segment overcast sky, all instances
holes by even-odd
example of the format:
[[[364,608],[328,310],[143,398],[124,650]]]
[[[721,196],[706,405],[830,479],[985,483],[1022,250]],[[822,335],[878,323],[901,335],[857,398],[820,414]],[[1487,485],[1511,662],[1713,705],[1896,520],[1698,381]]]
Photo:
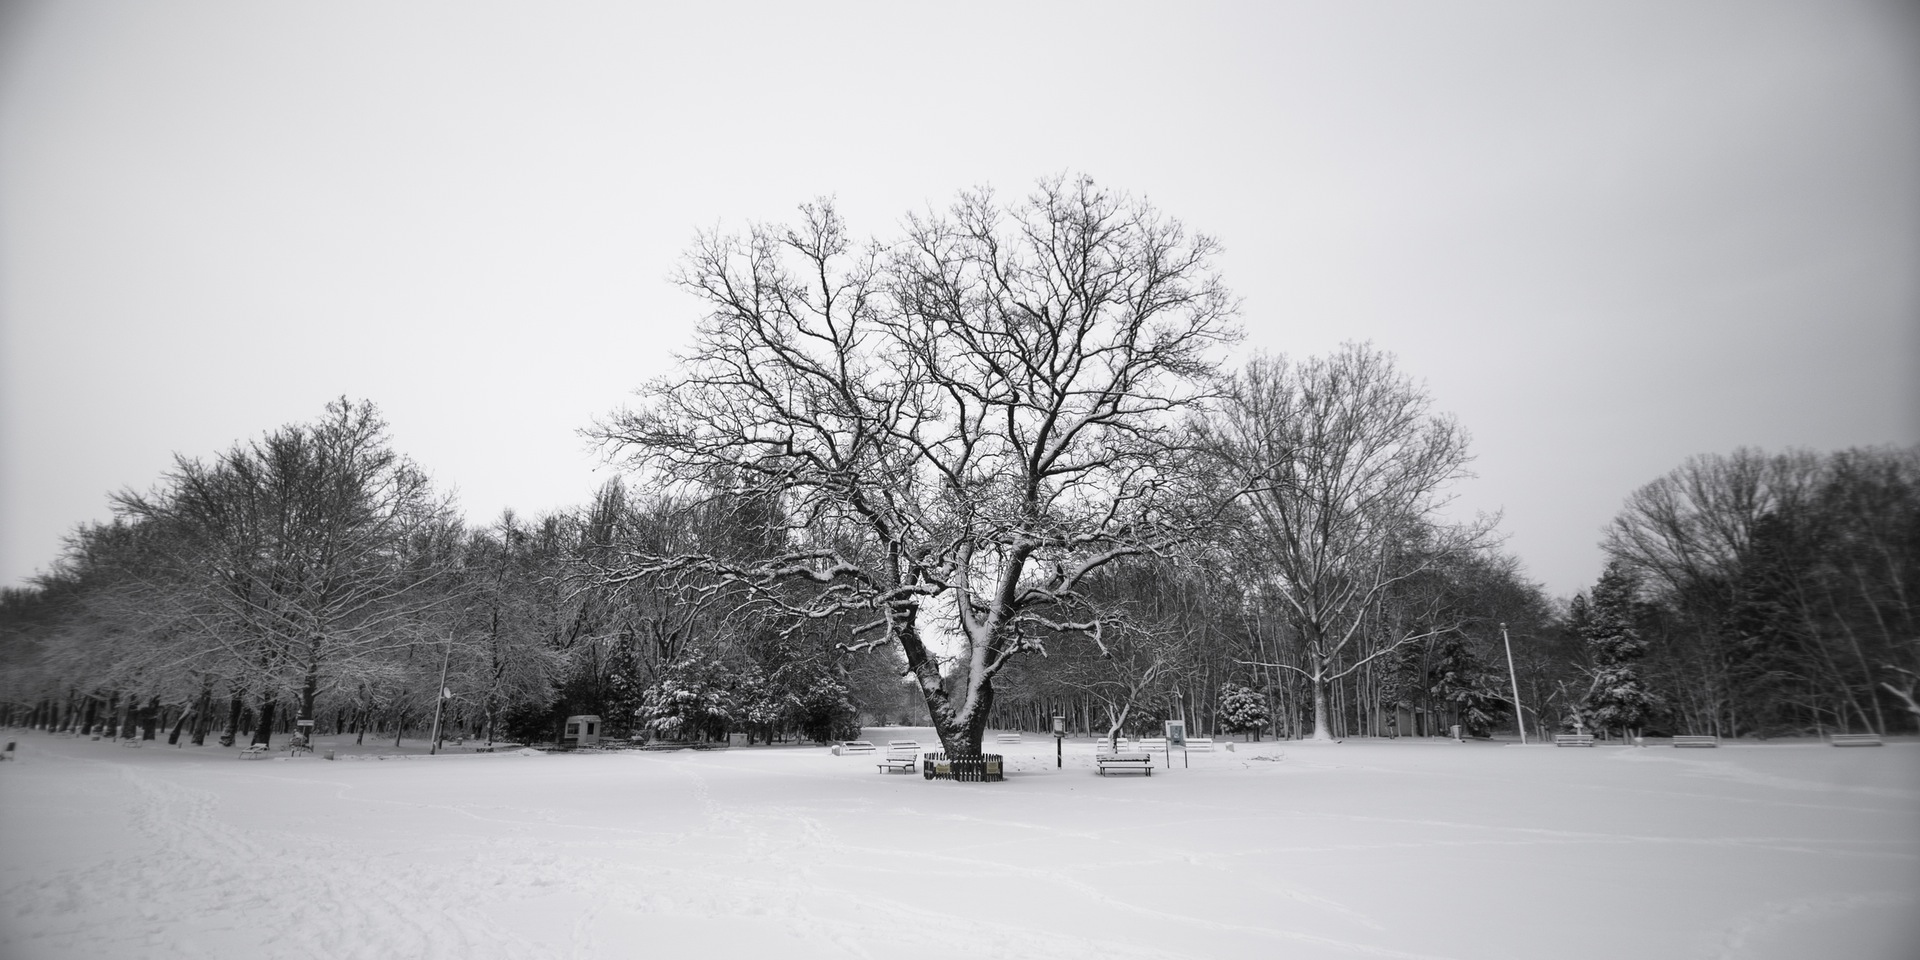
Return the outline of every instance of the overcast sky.
[[[695,230],[788,218],[800,201],[833,194],[858,234],[890,234],[902,215],[982,183],[1016,194],[1047,172],[1081,172],[1138,195],[1225,244],[1224,277],[1242,298],[1250,348],[1310,355],[1356,339],[1388,348],[1473,435],[1477,478],[1459,485],[1458,511],[1504,511],[1508,548],[1555,594],[1571,594],[1599,574],[1599,533],[1629,493],[1699,452],[1920,442],[1920,4],[1890,2],[1525,3],[970,4],[0,3],[0,585],[48,567],[73,524],[109,518],[108,492],[156,483],[176,452],[203,457],[351,396],[381,405],[399,448],[453,489],[472,520],[578,505],[608,476],[576,432],[669,365],[700,311],[665,280]]]

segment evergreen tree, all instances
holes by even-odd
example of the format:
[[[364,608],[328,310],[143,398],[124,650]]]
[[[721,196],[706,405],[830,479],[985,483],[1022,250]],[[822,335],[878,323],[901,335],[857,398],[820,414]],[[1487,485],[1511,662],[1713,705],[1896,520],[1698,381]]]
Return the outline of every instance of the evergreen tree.
[[[1500,688],[1500,678],[1459,634],[1453,634],[1441,644],[1433,671],[1434,682],[1429,691],[1451,706],[1464,730],[1473,736],[1487,736],[1498,722],[1510,715],[1512,707]]]
[[[1745,716],[1737,716],[1740,726],[1763,736],[1792,730],[1799,703],[1811,702],[1809,672],[1801,662],[1802,644],[1791,590],[1806,575],[1790,562],[1787,523],[1777,514],[1765,514],[1755,523],[1736,583],[1736,600],[1727,617],[1728,662],[1739,703],[1746,706]]]
[[[660,680],[647,689],[640,715],[656,737],[675,741],[724,740],[740,709],[731,680],[736,671],[729,669],[716,658],[694,657],[672,665]]]
[[[1222,686],[1216,707],[1216,721],[1221,728],[1229,732],[1246,732],[1257,741],[1259,733],[1272,718],[1267,696],[1245,685],[1229,683]]]
[[[841,679],[828,673],[822,673],[791,691],[787,698],[787,717],[800,734],[817,743],[854,739],[859,735],[859,713],[851,701],[847,687]]]
[[[1637,578],[1618,560],[1610,562],[1591,592],[1590,599],[1572,611],[1592,663],[1590,686],[1579,707],[1584,719],[1604,730],[1620,729],[1623,733],[1643,726],[1661,702],[1639,677],[1637,664],[1648,651],[1637,627],[1639,608]]]

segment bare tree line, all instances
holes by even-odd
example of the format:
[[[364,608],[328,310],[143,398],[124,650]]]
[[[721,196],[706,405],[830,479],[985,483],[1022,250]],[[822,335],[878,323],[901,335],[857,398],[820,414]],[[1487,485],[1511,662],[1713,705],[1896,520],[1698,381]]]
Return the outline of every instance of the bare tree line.
[[[1044,728],[1056,714],[1085,732],[1111,736],[1183,715],[1203,731],[1314,738],[1492,732],[1520,718],[1537,728],[1778,734],[1849,728],[1910,729],[1919,656],[1910,598],[1919,531],[1914,450],[1699,457],[1632,496],[1605,540],[1611,563],[1592,591],[1556,604],[1497,546],[1496,519],[1448,520],[1449,488],[1471,465],[1466,432],[1380,349],[1351,344],[1326,357],[1255,356],[1230,366],[1239,306],[1214,268],[1219,246],[1142,201],[1081,178],[1054,177],[1011,202],[983,189],[905,221],[892,239],[857,240],[827,200],[803,207],[799,222],[699,237],[677,278],[709,311],[677,367],[588,431],[628,473],[578,510],[470,527],[392,445],[372,405],[346,402],[205,461],[182,458],[152,491],[117,493],[115,522],[80,528],[55,572],[0,599],[0,646],[9,719],[52,729],[211,735],[301,727],[400,737],[438,706],[472,736],[551,740],[567,714],[601,714],[612,733],[683,741],[850,737],[863,722],[930,722],[949,753],[978,753],[988,727]]]

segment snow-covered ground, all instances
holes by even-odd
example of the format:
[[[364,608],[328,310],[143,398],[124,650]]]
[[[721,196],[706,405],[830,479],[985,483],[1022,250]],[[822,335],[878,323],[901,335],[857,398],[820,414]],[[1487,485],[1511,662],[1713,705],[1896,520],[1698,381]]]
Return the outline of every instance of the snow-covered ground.
[[[873,759],[802,746],[668,753],[398,755],[378,762],[346,755],[394,752],[332,743],[342,758],[242,762],[220,747],[142,748],[9,730],[20,759],[0,766],[0,958],[401,958],[870,957],[1197,958],[1440,957],[1476,960],[1563,958],[1915,958],[1920,947],[1920,743],[1851,750],[1798,742],[1681,751],[1669,747],[1564,749],[1439,741],[1246,744],[1144,777],[1096,777],[1088,740],[1068,741],[1065,769],[1055,770],[1051,737],[1000,748],[1012,771],[1003,784],[961,784],[877,773]],[[924,731],[869,730],[872,739],[932,738]]]

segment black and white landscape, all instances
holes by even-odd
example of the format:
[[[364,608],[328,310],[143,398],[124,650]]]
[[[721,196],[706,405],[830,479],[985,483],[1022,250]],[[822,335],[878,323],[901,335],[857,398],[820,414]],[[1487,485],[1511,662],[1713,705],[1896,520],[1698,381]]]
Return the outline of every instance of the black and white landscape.
[[[0,712],[0,954],[10,958],[816,956],[1910,957],[1920,936],[1920,96],[1920,15],[1906,3],[1099,6],[896,8],[11,3],[0,8]]]

